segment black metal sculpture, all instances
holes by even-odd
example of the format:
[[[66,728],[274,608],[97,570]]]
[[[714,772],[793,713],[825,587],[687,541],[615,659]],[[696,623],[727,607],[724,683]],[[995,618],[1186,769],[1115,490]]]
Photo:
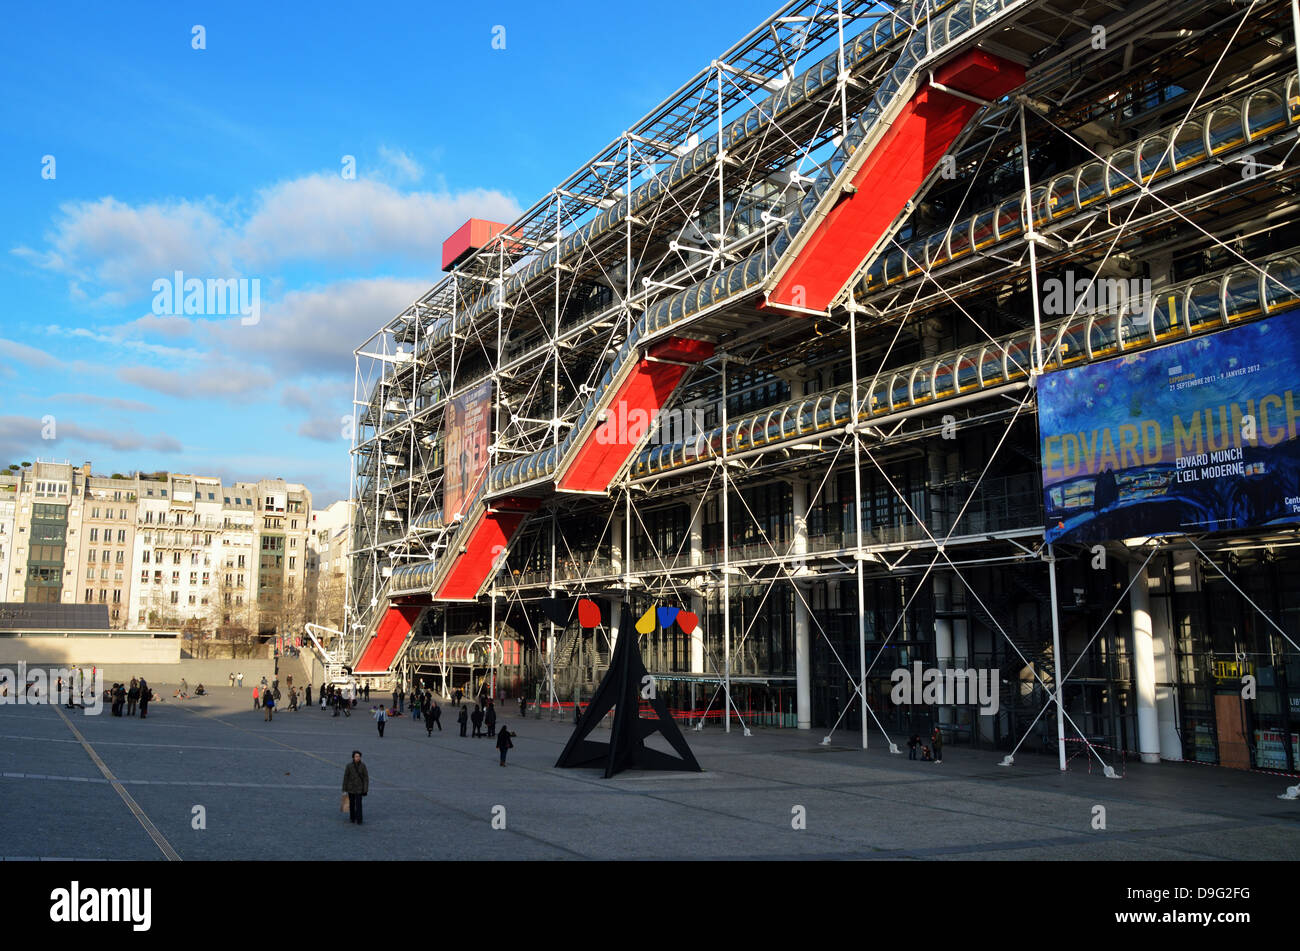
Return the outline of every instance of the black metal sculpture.
[[[604,765],[606,779],[628,768],[702,772],[663,699],[659,697],[641,659],[637,636],[629,608],[623,605],[619,633],[610,666],[556,764],[557,768]],[[614,716],[609,743],[586,739],[612,707]],[[659,733],[677,753],[678,757],[645,746],[645,738]],[[640,717],[640,701],[643,697],[649,702],[658,719]]]

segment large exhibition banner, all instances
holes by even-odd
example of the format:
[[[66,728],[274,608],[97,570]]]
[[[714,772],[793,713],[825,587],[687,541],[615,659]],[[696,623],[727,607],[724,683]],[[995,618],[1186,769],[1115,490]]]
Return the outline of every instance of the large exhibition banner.
[[[1163,347],[1044,375],[1039,384],[1039,419],[1047,540],[1091,543],[1113,539],[1224,530],[1300,521],[1300,325],[1300,311],[1292,311],[1263,320]]]
[[[447,525],[462,514],[466,505],[475,495],[488,470],[492,404],[492,381],[486,381],[449,400],[445,413],[444,431],[445,435],[444,494],[443,520]]]

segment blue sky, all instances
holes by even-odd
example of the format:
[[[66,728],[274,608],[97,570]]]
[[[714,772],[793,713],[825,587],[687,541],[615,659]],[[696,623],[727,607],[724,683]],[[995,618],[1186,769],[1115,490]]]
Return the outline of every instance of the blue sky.
[[[0,466],[25,460],[93,461],[96,472],[167,469],[243,480],[278,476],[308,484],[320,506],[347,494],[348,455],[338,419],[351,409],[354,347],[440,277],[440,243],[469,216],[509,221],[768,15],[776,3],[725,1],[691,5],[686,29],[681,4],[553,3],[263,3],[19,4],[8,7],[0,55],[0,288],[6,304],[0,330]],[[220,316],[155,314],[153,283],[179,270],[187,277],[259,280],[261,317],[255,326]],[[505,50],[491,48],[495,26],[505,27]],[[355,156],[355,180],[340,175],[346,155]],[[206,49],[192,49],[194,25],[203,26]]]

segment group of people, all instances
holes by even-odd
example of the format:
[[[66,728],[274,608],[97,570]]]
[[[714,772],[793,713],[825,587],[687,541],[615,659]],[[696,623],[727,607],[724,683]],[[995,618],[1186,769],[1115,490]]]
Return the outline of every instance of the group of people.
[[[908,744],[910,760],[920,760],[942,763],[942,753],[943,741],[940,729],[936,726],[933,730],[929,746],[923,743],[917,734],[913,734],[909,740]]]
[[[134,717],[138,708],[140,718],[147,718],[148,705],[154,698],[154,693],[143,677],[131,679],[129,686],[121,683],[114,683],[105,693],[105,701],[111,704],[111,715],[119,717],[124,715]]]

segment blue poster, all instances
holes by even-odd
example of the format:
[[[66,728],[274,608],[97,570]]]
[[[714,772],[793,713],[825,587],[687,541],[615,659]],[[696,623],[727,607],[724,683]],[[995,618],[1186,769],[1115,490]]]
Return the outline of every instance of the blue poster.
[[[1044,375],[1039,384],[1039,425],[1047,540],[1086,543],[1146,536],[1210,532],[1300,521],[1300,310],[1170,345]]]

